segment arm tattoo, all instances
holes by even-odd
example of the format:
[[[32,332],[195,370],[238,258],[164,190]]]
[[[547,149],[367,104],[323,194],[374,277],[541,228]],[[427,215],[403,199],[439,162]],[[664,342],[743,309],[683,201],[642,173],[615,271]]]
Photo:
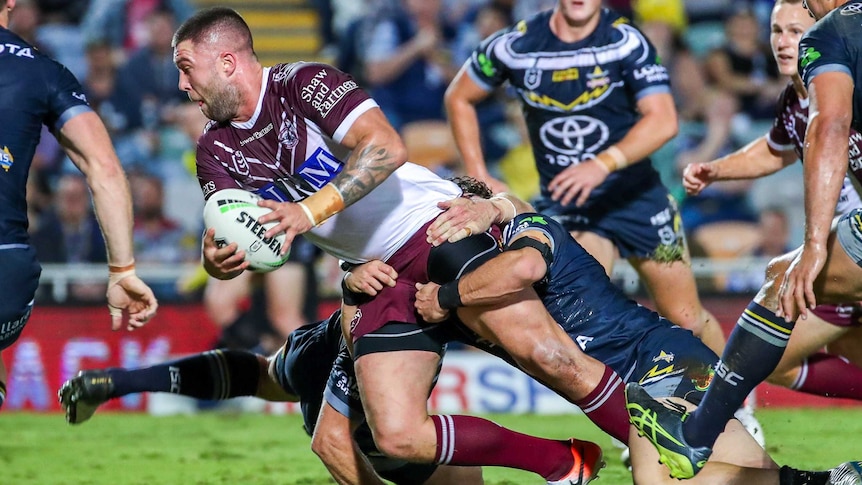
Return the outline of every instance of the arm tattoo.
[[[399,161],[392,157],[385,146],[370,145],[360,149],[354,150],[347,161],[343,170],[331,181],[341,193],[345,202],[345,206],[349,206],[367,194],[393,173],[400,165]]]

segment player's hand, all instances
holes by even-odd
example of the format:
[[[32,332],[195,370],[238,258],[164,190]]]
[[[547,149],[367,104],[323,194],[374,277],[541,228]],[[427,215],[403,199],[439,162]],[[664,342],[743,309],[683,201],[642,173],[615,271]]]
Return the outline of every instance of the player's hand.
[[[816,300],[813,287],[816,279],[824,266],[827,255],[825,244],[806,243],[796,255],[785,273],[783,281],[779,290],[779,305],[776,315],[784,318],[787,322],[792,321],[801,316],[804,320],[808,317],[806,310],[816,307]]]
[[[548,187],[551,192],[552,200],[558,201],[563,205],[569,205],[575,199],[575,206],[582,206],[587,200],[591,192],[606,179],[609,173],[607,168],[599,162],[594,160],[589,160],[569,167],[552,179]]]
[[[215,228],[208,228],[204,234],[202,245],[203,266],[210,275],[218,279],[224,280],[233,278],[237,276],[249,267],[249,263],[244,260],[245,252],[241,250],[238,251],[238,245],[235,243],[231,243],[226,246],[219,248],[214,239]]]
[[[265,237],[273,237],[281,233],[285,233],[285,241],[282,246],[281,253],[283,255],[289,251],[291,244],[296,235],[302,234],[310,230],[313,226],[308,216],[299,204],[288,202],[279,202],[264,199],[258,201],[258,205],[272,210],[273,211],[258,218],[259,223],[263,224],[274,221],[279,223],[265,232]]]
[[[687,195],[697,195],[709,185],[716,180],[717,174],[717,170],[714,164],[710,163],[690,163],[685,168],[683,172],[683,187],[685,188]]]
[[[344,281],[346,288],[355,293],[361,293],[374,296],[385,287],[394,287],[398,276],[397,272],[389,265],[379,260],[374,260],[357,266],[351,269],[347,274]]]
[[[460,197],[446,201],[441,202],[436,205],[443,210],[426,230],[427,240],[432,245],[437,246],[447,241],[453,243],[472,235],[487,231],[497,218],[498,213],[492,202],[487,199],[478,199],[466,197]]]
[[[418,313],[426,323],[436,323],[445,320],[449,315],[449,310],[442,309],[439,305],[438,300],[438,293],[440,286],[432,282],[426,284],[418,283],[415,284],[417,291],[414,306]]]
[[[121,279],[108,287],[107,294],[108,307],[112,320],[112,330],[118,330],[122,326],[124,313],[128,316],[127,327],[129,331],[142,327],[156,314],[158,303],[151,289],[136,275],[132,274]]]

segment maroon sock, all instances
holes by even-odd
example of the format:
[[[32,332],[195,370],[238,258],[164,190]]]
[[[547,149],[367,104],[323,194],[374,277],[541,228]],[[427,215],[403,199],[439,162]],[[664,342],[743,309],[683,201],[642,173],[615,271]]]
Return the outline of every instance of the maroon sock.
[[[476,417],[459,415],[431,415],[437,434],[437,449],[434,462],[441,464],[463,466],[501,466],[535,472],[547,480],[554,480],[567,474],[575,464],[569,442],[535,437],[515,432],[488,420]]]
[[[804,360],[799,375],[793,385],[793,389],[806,393],[829,397],[848,398],[862,401],[862,369],[839,356],[821,352],[813,355]]]
[[[601,429],[613,437],[627,444],[629,432],[629,417],[627,412],[623,380],[609,367],[605,367],[604,373],[599,383],[593,391],[583,399],[575,402],[589,418]]]

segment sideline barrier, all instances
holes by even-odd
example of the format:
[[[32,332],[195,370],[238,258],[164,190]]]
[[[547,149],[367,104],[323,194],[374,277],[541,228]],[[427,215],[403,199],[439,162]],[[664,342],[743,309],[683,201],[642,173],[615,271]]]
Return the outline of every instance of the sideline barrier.
[[[210,349],[218,334],[200,304],[162,305],[156,318],[143,328],[135,331],[111,331],[108,311],[102,306],[37,306],[19,341],[3,353],[9,370],[8,391],[4,412],[15,410],[60,411],[55,394],[61,383],[82,368],[99,368],[111,366],[135,367],[164,361],[171,358]],[[576,408],[532,379],[496,358],[476,351],[452,351],[447,355],[439,381],[429,403],[435,412],[456,413],[578,413]],[[757,390],[759,406],[792,407],[819,407],[856,406],[862,404],[854,401],[810,396],[763,383]],[[161,394],[153,396],[133,395],[105,404],[104,410],[139,411],[148,410],[156,414],[193,411],[194,407],[174,396]],[[706,298],[703,303],[722,323],[727,334],[750,299],[743,297],[730,298]],[[247,402],[241,405],[242,409],[275,413],[296,412],[296,405]],[[319,307],[321,315],[327,316],[338,302],[328,301]]]

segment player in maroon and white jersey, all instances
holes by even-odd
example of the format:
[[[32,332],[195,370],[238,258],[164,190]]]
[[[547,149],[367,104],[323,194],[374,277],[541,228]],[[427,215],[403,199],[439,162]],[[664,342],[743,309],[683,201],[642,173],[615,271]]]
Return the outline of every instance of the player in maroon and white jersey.
[[[799,38],[814,22],[800,3],[779,2],[773,11],[771,42],[774,56],[782,74],[791,77],[791,81],[779,100],[775,121],[770,132],[754,141],[742,149],[712,162],[689,164],[684,171],[683,183],[688,193],[694,196],[711,183],[718,180],[755,178],[771,174],[801,159],[803,154],[803,142],[808,124],[808,96],[797,67]],[[843,305],[821,305],[815,308],[812,315],[798,322],[779,365],[768,379],[772,383],[813,394],[862,400],[862,362],[854,352],[842,357],[840,349],[859,347],[861,332],[850,329],[862,325],[862,307],[858,304]],[[851,177],[858,181],[862,175],[862,135],[852,129],[849,137],[850,173],[845,179],[836,213],[840,216],[862,205]],[[830,353],[822,352],[824,345]]]
[[[398,281],[381,289],[371,301],[361,303],[350,324],[357,378],[366,414],[378,448],[391,457],[415,462],[505,466],[532,471],[555,483],[579,483],[584,469],[595,471],[596,463],[584,463],[580,448],[597,446],[577,441],[546,440],[516,433],[483,419],[463,416],[428,416],[427,399],[445,343],[444,325],[420,325],[413,307],[415,284],[429,281],[427,227],[441,211],[436,204],[462,194],[456,185],[406,161],[406,149],[376,103],[347,75],[325,64],[295,63],[263,68],[254,53],[251,34],[245,21],[232,9],[218,7],[199,11],[179,27],[173,39],[174,59],[180,73],[179,85],[212,121],[198,141],[197,160],[198,175],[205,197],[222,188],[236,187],[257,192],[273,212],[260,218],[259,223],[278,222],[265,236],[285,233],[287,244],[299,233],[329,253],[351,264],[382,259],[397,272]],[[554,349],[568,356],[570,365],[555,370],[551,384],[565,383],[565,396],[575,401],[590,396],[605,373],[604,365],[584,355],[573,342],[567,348]],[[202,248],[205,269],[215,278],[230,279],[249,267],[235,243],[218,249],[208,228]],[[355,483],[364,471],[348,443],[323,461],[341,482]],[[535,315],[545,310],[536,298],[521,302],[525,329],[542,322]],[[506,349],[519,349],[531,339],[523,338]],[[322,416],[315,434],[328,430]],[[542,328],[556,330],[552,322]],[[458,449],[445,448],[456,441]]]

